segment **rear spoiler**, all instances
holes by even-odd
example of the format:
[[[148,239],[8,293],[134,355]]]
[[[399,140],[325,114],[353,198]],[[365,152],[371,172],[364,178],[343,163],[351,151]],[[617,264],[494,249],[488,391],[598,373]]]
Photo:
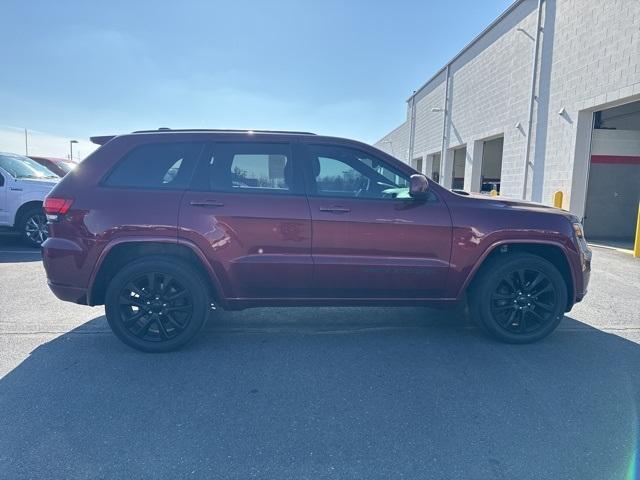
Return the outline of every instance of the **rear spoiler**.
[[[99,145],[103,145],[110,141],[111,139],[115,138],[115,135],[108,135],[106,136],[94,136],[90,137],[90,141],[95,144]]]

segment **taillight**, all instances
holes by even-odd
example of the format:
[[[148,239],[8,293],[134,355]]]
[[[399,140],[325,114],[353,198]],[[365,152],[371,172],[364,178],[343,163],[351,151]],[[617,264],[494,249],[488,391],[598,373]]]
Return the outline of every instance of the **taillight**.
[[[73,201],[72,199],[67,199],[52,197],[46,197],[44,203],[43,207],[48,220],[57,220],[59,215],[63,215],[67,213],[72,205]]]

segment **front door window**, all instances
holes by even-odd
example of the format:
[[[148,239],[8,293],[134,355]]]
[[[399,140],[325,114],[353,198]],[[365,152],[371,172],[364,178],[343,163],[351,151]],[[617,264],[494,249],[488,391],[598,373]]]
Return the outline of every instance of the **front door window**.
[[[312,187],[312,193],[324,197],[335,197],[381,199],[409,198],[409,180],[408,176],[394,169],[385,163],[362,152],[348,148],[329,146],[313,146],[309,146],[311,166],[315,181]]]

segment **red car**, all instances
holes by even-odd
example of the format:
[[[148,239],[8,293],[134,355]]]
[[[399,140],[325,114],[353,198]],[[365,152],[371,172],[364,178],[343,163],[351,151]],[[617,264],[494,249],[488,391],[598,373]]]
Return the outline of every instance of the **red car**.
[[[354,141],[299,132],[218,131],[184,131],[163,129],[112,137],[91,138],[102,146],[55,186],[43,205],[49,221],[49,237],[42,249],[50,288],[60,299],[87,305],[105,304],[107,319],[114,333],[125,343],[143,351],[168,351],[184,345],[199,332],[213,304],[229,310],[269,306],[452,305],[468,297],[472,314],[488,333],[503,341],[519,344],[539,340],[554,330],[567,310],[584,297],[589,279],[591,253],[587,246],[579,220],[568,212],[540,205],[483,196],[460,195],[442,188],[400,161],[368,145]]]
[[[51,171],[60,177],[63,177],[77,166],[77,163],[63,158],[48,157],[30,156],[30,158]]]

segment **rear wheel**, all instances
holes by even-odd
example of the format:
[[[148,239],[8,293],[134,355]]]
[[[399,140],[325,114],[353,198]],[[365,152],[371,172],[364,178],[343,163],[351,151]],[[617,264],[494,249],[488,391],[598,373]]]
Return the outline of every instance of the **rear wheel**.
[[[170,261],[162,257],[146,257],[129,264],[114,276],[107,289],[105,305],[107,320],[114,334],[127,345],[139,350],[149,352],[165,352],[178,349],[193,339],[203,326],[208,313],[209,293],[205,281],[197,270],[190,265],[179,261]]]
[[[24,241],[29,245],[35,248],[40,247],[43,242],[47,239],[48,235],[47,219],[41,207],[35,206],[29,208],[21,214],[18,227]]]
[[[550,262],[540,257],[529,254],[509,254],[495,258],[485,265],[474,282],[470,298],[470,307],[472,315],[490,335],[499,340],[510,343],[530,343],[546,337],[557,327],[563,317],[567,301],[567,287],[559,270]]]

